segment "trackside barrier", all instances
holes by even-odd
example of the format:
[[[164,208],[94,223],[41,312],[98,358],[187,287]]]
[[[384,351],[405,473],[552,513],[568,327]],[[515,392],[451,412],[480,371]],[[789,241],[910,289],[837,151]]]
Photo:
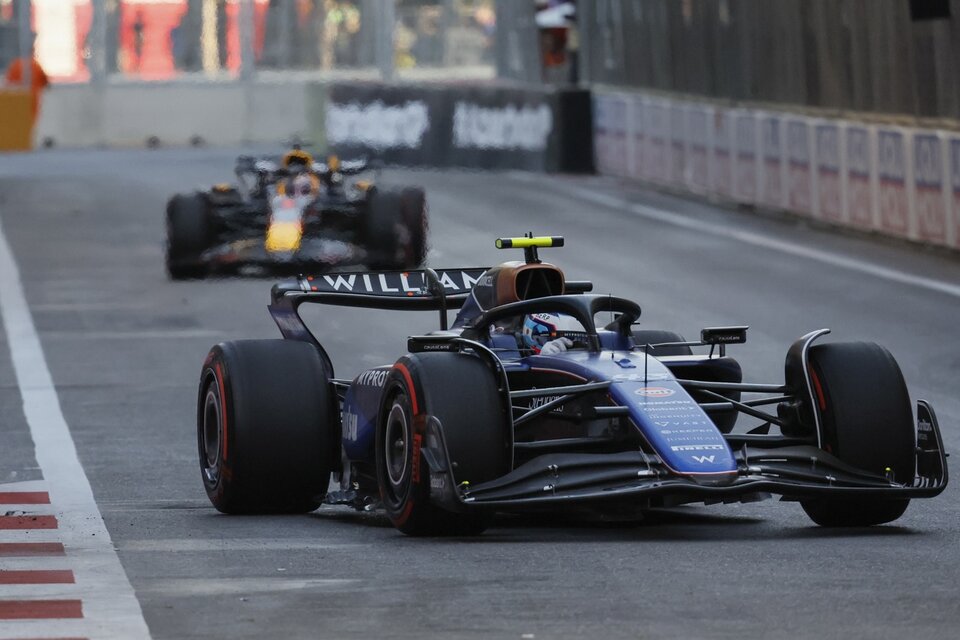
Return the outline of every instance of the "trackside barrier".
[[[644,153],[646,142],[646,133],[644,127],[644,110],[645,104],[643,96],[636,94],[631,94],[626,98],[627,120],[627,140],[626,153],[627,157],[624,169],[626,176],[642,180],[646,179],[644,173]]]
[[[670,101],[656,98],[652,98],[644,103],[644,120],[645,142],[643,155],[644,169],[642,173],[652,182],[662,185],[669,185],[670,171]]]
[[[910,194],[908,188],[910,163],[909,156],[908,131],[898,128],[885,128],[878,128],[877,136],[878,154],[878,196],[879,230],[885,234],[903,238],[914,237],[911,229],[917,225],[911,225],[910,212]]]
[[[710,126],[713,116],[713,109],[703,105],[693,104],[687,109],[686,124],[689,162],[685,183],[687,189],[696,194],[705,195],[709,193],[710,181],[710,158],[712,154],[712,139]]]
[[[628,112],[628,97],[621,94],[607,94],[594,97],[593,106],[594,130],[594,145],[597,171],[602,174],[624,177],[628,176],[628,128],[627,124]]]
[[[361,154],[381,158],[384,162],[412,166],[459,166],[486,169],[519,169],[535,171],[594,171],[593,135],[582,135],[585,123],[592,122],[590,96],[585,91],[492,84],[475,85],[434,83],[388,84],[377,82],[336,82],[329,85],[325,121],[326,137],[331,146],[343,155]],[[598,160],[611,171],[626,166],[628,134],[626,101],[609,98],[599,105],[596,122],[602,123],[603,135],[597,144]]]
[[[685,183],[688,159],[687,155],[688,149],[686,138],[686,129],[685,124],[688,107],[681,102],[673,101],[670,105],[670,169],[668,181],[672,188],[682,188]]]
[[[869,231],[878,230],[877,201],[876,149],[875,132],[872,127],[854,124],[847,124],[844,135],[845,165],[845,218],[853,227]]]
[[[759,140],[761,161],[760,166],[758,195],[757,202],[762,206],[774,209],[781,209],[786,208],[785,199],[786,191],[784,186],[785,182],[784,148],[783,119],[779,113],[762,113],[758,116],[760,133]]]
[[[818,121],[814,126],[815,137],[816,191],[816,204],[815,209],[819,218],[829,223],[840,224],[845,223],[843,206],[844,200],[844,183],[843,178],[844,166],[842,138],[844,126],[836,121]]]
[[[755,204],[757,195],[757,150],[757,119],[754,112],[745,110],[734,112],[735,126],[736,157],[735,162],[735,199],[740,203]]]
[[[788,209],[803,215],[811,215],[813,211],[812,203],[813,183],[813,175],[811,154],[810,129],[808,120],[804,118],[791,118],[786,121],[786,128],[787,202]]]
[[[152,139],[160,145],[186,145],[200,142],[218,145],[232,145],[249,142],[275,142],[296,137],[322,144],[323,130],[315,125],[318,112],[322,113],[325,97],[318,82],[262,79],[251,83],[182,81],[162,82],[112,82],[99,86],[88,84],[54,84],[45,92],[35,138],[63,147],[106,146],[140,146]]]
[[[0,151],[25,151],[31,149],[31,131],[33,126],[32,105],[32,99],[29,91],[17,89],[0,89]]]
[[[950,165],[950,196],[952,220],[952,236],[950,241],[953,248],[960,249],[960,137],[955,136],[951,136],[948,141]]]
[[[726,199],[733,199],[734,160],[733,155],[734,139],[732,115],[730,110],[718,108],[714,110],[712,120],[712,142],[713,152],[711,157],[710,170],[711,181],[710,194]]]
[[[701,102],[618,90],[616,96],[627,105],[628,139],[626,154],[637,163],[630,175],[650,183],[705,197],[787,211],[829,223],[960,250],[960,135],[930,129],[875,125],[845,119],[810,118],[794,113],[705,104]],[[611,94],[601,88],[594,91],[594,104],[602,104]],[[624,171],[619,164],[609,171],[600,166],[598,172]]]
[[[937,132],[922,133],[914,132],[912,136],[912,190],[913,216],[916,220],[915,231],[916,239],[934,244],[948,245],[953,225],[950,215],[950,205],[948,193],[945,154],[945,137]]]

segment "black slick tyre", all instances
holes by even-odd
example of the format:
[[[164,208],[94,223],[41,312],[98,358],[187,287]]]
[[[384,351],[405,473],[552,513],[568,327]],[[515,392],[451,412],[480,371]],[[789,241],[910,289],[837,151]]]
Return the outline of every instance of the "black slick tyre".
[[[205,268],[200,259],[202,252],[209,246],[211,238],[211,228],[207,203],[202,194],[194,193],[189,195],[179,194],[172,197],[167,204],[166,219],[167,240],[166,247],[166,265],[168,273],[172,279],[200,278],[205,274]]]
[[[674,332],[663,330],[638,330],[632,331],[635,344],[640,347],[644,346],[648,344],[653,345],[666,343],[683,342],[687,340],[681,335]],[[655,357],[683,355],[691,355],[692,351],[689,346],[675,345],[665,346],[657,347],[649,353]]]
[[[407,187],[402,190],[400,196],[403,221],[406,233],[404,253],[405,257],[405,268],[415,268],[425,263],[428,248],[427,242],[428,232],[428,221],[426,200],[424,190],[419,187]]]
[[[811,347],[809,354],[810,372],[821,417],[824,449],[851,466],[882,476],[891,471],[897,483],[912,484],[915,472],[915,435],[911,403],[901,371],[893,357],[885,348],[873,343],[856,342],[823,344]],[[854,499],[825,498],[804,500],[800,503],[808,516],[817,524],[830,527],[870,526],[894,521],[903,514],[909,503],[909,499],[882,499],[858,497]]]
[[[393,525],[403,533],[414,536],[478,535],[492,523],[488,513],[447,511],[430,501],[430,469],[422,453],[426,415],[435,416],[441,423],[456,483],[468,482],[475,485],[501,476],[508,472],[512,464],[507,415],[493,374],[478,357],[460,353],[422,353],[402,357],[387,376],[377,428],[376,453],[377,476],[383,505]]]
[[[338,448],[339,427],[336,418],[334,397],[315,348],[308,344],[283,340],[246,340],[220,343],[210,351],[202,368],[199,392],[197,421],[199,454],[202,480],[209,499],[219,511],[230,514],[281,513],[303,513],[317,509],[325,494]]]

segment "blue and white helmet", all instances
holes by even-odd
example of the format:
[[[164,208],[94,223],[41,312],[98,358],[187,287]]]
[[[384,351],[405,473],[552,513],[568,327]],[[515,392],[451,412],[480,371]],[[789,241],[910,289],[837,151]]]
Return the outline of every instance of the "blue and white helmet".
[[[545,343],[565,336],[576,342],[586,342],[586,331],[581,323],[572,316],[566,314],[552,313],[537,313],[525,316],[522,328],[522,341],[524,346],[538,353]]]

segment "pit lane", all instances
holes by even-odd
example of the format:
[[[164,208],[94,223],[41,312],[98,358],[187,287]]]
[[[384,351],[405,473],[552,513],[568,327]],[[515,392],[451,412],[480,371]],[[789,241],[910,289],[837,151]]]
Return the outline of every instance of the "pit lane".
[[[212,510],[200,484],[194,430],[197,375],[208,347],[219,340],[278,336],[266,311],[271,278],[170,283],[162,269],[163,206],[170,193],[229,178],[236,150],[59,152],[0,157],[0,213],[67,423],[114,544],[154,638],[369,637],[625,638],[646,637],[949,637],[960,618],[956,534],[960,506],[954,485],[936,500],[916,501],[894,525],[865,530],[829,531],[813,526],[797,505],[786,503],[684,508],[654,515],[641,523],[598,523],[573,520],[505,519],[477,540],[413,540],[396,533],[382,516],[329,508],[297,517],[224,517]],[[430,206],[431,266],[476,266],[519,257],[493,248],[493,237],[532,232],[566,236],[567,247],[541,252],[575,280],[592,279],[597,290],[635,299],[643,306],[643,326],[696,335],[702,326],[749,323],[748,344],[733,349],[750,381],[779,381],[787,345],[806,331],[830,326],[835,340],[874,340],[898,357],[913,399],[927,398],[936,408],[949,452],[960,447],[960,350],[956,347],[960,299],[949,290],[960,282],[960,260],[943,254],[688,202],[599,178],[389,170],[384,182],[424,184]],[[342,377],[397,357],[407,335],[435,327],[435,314],[322,309],[311,318]],[[11,367],[6,334],[0,334],[0,481],[39,478]],[[687,225],[638,213],[647,210],[680,215]],[[940,289],[918,285],[918,280],[945,284]]]

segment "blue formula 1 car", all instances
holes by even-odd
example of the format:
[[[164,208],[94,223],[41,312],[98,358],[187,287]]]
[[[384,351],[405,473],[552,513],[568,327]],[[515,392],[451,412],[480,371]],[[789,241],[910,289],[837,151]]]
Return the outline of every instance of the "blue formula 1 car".
[[[934,411],[920,400],[915,418],[901,371],[889,352],[874,343],[814,343],[829,330],[809,332],[787,349],[783,383],[743,383],[740,363],[725,353],[728,345],[745,342],[746,327],[707,327],[693,343],[671,332],[639,329],[640,306],[624,298],[591,294],[591,283],[567,280],[561,269],[539,260],[538,248],[562,246],[562,237],[498,239],[498,248],[524,248],[526,259],[492,268],[329,274],[275,284],[270,311],[285,339],[224,342],[212,348],[202,369],[198,402],[198,444],[203,483],[214,506],[224,513],[310,512],[325,502],[368,510],[382,505],[395,527],[410,535],[469,535],[483,532],[496,512],[585,509],[621,516],[680,504],[754,501],[776,494],[799,503],[814,522],[827,526],[866,526],[900,518],[911,499],[938,495],[948,483],[946,457]],[[306,303],[387,309],[437,310],[440,314],[440,329],[408,338],[406,352],[396,362],[364,371],[352,380],[338,379],[327,353],[301,319],[297,308]],[[448,328],[448,311],[460,309]]]

